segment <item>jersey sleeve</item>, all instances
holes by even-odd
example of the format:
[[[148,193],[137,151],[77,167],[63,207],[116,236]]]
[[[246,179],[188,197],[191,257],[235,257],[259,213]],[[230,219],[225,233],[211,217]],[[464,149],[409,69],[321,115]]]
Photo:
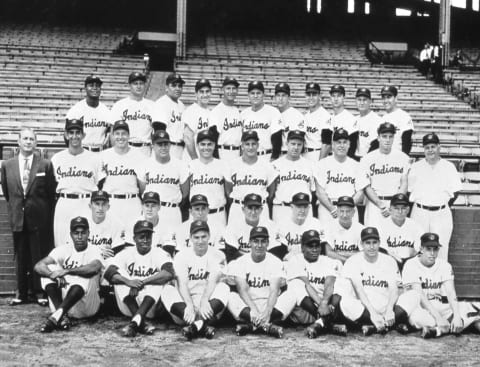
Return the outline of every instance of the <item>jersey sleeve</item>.
[[[359,162],[356,166],[355,173],[355,183],[354,188],[355,186],[355,192],[362,190],[367,186],[368,186],[370,182],[367,175],[366,174],[360,163]]]
[[[188,126],[193,132],[197,131],[197,122],[199,121],[195,121],[195,115],[192,110],[194,105],[190,105],[192,106],[187,107],[183,113],[182,114],[182,121],[184,122],[185,126]]]
[[[327,173],[326,175],[327,170],[325,166],[324,160],[320,160],[318,164],[317,168],[314,173],[314,177],[317,183],[320,187],[325,188],[327,179]]]
[[[270,260],[271,260],[269,264],[268,263],[269,277],[270,279],[277,278],[284,278],[286,277],[283,264],[282,261],[272,255],[271,254]]]
[[[71,107],[67,112],[66,117],[66,119],[77,119],[79,118],[78,107],[78,103],[77,103]]]
[[[105,262],[99,247],[98,246],[94,246],[90,248],[89,249],[89,255],[87,259],[86,258],[86,263],[83,265],[86,265],[92,262],[93,261],[97,260],[101,262],[103,267],[105,266]]]
[[[185,183],[188,179],[190,175],[191,171],[189,165],[182,161],[178,161],[179,167],[178,166],[179,171],[179,175],[180,183],[181,184]]]
[[[51,252],[50,252],[48,256],[54,260],[58,265],[62,264],[66,256],[67,250],[67,246],[65,245],[54,248]]]
[[[444,282],[450,280],[454,281],[454,274],[452,266],[448,263],[444,263],[444,267],[443,265],[442,270],[441,278],[442,282]]]
[[[343,266],[340,260],[333,259],[326,257],[325,277],[326,276],[340,277],[339,276],[340,274]]]
[[[228,224],[225,230],[225,242],[229,245],[237,249],[239,248],[238,239],[236,236],[237,233],[236,232],[234,229],[233,225],[234,221],[230,221],[232,222]]]
[[[267,186],[270,186],[277,178],[279,174],[278,172],[270,162],[267,162],[265,166],[267,177]]]
[[[110,111],[110,116],[112,126],[116,121],[124,120],[121,109],[122,109],[122,105],[121,101],[117,101],[112,107]]]
[[[154,249],[155,259],[155,264],[158,270],[160,271],[165,264],[172,263],[172,259],[170,255],[162,249],[160,248],[156,248]]]
[[[449,174],[447,175],[448,179],[448,186],[447,190],[451,197],[453,197],[455,192],[460,191],[462,188],[461,178],[460,175],[453,164],[451,162],[447,162],[448,164],[449,170]]]
[[[298,256],[294,256],[284,263],[285,270],[286,276],[287,281],[300,277],[307,276],[304,266],[302,266],[301,262]]]
[[[342,271],[342,275],[344,278],[352,280],[357,281],[361,280],[361,277],[359,273],[359,267],[357,263],[356,265],[356,256],[355,256],[348,258],[345,263]]]
[[[271,111],[270,109],[271,117],[271,122],[270,129],[270,133],[273,134],[281,130],[282,130],[281,121],[281,114],[278,110],[278,109],[272,107]]]

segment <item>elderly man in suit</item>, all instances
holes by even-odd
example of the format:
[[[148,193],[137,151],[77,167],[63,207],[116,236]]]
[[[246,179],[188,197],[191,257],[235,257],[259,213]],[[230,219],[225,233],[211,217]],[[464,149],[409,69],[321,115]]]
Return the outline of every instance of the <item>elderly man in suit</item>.
[[[55,197],[55,179],[51,162],[43,158],[35,151],[36,143],[36,136],[33,130],[25,128],[20,131],[18,140],[19,152],[15,157],[3,162],[1,168],[1,184],[4,196],[7,202],[8,213],[13,234],[14,250],[16,261],[17,285],[17,296],[9,304],[14,306],[30,302],[27,293],[31,292],[39,304],[46,305],[47,301],[43,295],[39,276],[33,272],[33,266],[41,259],[48,254],[53,245],[52,217]]]

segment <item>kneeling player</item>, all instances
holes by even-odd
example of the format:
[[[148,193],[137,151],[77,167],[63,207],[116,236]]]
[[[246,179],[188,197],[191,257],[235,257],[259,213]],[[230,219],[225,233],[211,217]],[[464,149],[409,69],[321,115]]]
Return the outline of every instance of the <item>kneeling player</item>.
[[[185,248],[176,255],[174,261],[174,267],[178,286],[178,290],[172,286],[168,286],[163,300],[165,308],[169,311],[176,324],[187,325],[183,330],[184,336],[190,340],[201,335],[209,339],[214,336],[215,330],[210,324],[218,319],[225,309],[230,291],[228,286],[222,281],[223,271],[226,261],[223,252],[209,246],[210,230],[207,222],[198,220],[192,222],[190,228],[190,242],[192,247]]]
[[[66,313],[75,318],[81,318],[90,317],[96,314],[100,306],[100,300],[98,292],[99,284],[99,274],[102,268],[102,255],[98,247],[88,245],[89,229],[88,220],[83,217],[76,217],[70,221],[70,234],[73,244],[60,246],[52,250],[48,256],[38,262],[35,267],[35,271],[41,276],[41,284],[49,298],[50,307],[53,312],[42,327],[40,332],[50,332],[56,329],[70,329],[70,321]]]
[[[440,244],[438,235],[434,233],[424,233],[421,238],[421,247],[419,255],[407,261],[403,270],[403,282],[410,290],[401,295],[398,303],[404,305],[406,309],[412,309],[409,319],[410,324],[417,329],[422,329],[422,337],[430,338],[449,333],[459,333],[473,324],[476,330],[480,332],[480,309],[470,302],[458,302],[454,285],[454,276],[451,265],[447,261],[438,258]]]
[[[152,248],[153,223],[143,220],[135,223],[133,231],[133,238],[136,246],[127,248],[112,258],[110,265],[105,272],[104,278],[114,285],[114,290],[118,307],[124,315],[132,318],[129,324],[121,330],[124,337],[133,337],[139,332],[146,334],[152,334],[155,328],[145,322],[145,318],[154,318],[155,304],[161,297],[166,283],[173,279],[174,272],[171,257],[164,250],[156,247]]]

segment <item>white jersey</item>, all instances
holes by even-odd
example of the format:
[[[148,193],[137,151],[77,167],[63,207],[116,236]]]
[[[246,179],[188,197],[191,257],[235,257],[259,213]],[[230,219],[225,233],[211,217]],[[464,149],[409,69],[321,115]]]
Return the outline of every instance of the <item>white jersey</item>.
[[[148,253],[141,255],[138,251],[136,247],[129,247],[123,250],[110,260],[110,264],[116,266],[120,275],[128,279],[145,279],[161,271],[164,266],[172,262],[170,255],[163,250],[159,248],[152,247]]]
[[[385,113],[382,117],[384,122],[388,122],[394,125],[396,129],[396,134],[394,135],[393,148],[395,149],[402,150],[402,134],[406,131],[410,130],[414,130],[413,122],[410,114],[399,108],[394,111],[389,113]]]
[[[95,246],[88,245],[86,249],[82,251],[77,251],[73,244],[66,244],[55,248],[49,253],[48,257],[52,258],[58,266],[59,265],[62,269],[75,269],[82,266],[87,265],[96,260],[100,261],[103,266],[103,258],[99,248]]]
[[[308,216],[303,224],[298,224],[294,222],[291,218],[285,218],[279,226],[280,242],[288,247],[288,252],[294,254],[301,253],[301,239],[304,232],[310,230],[315,230],[319,232],[322,239],[324,236],[324,232],[318,219]]]
[[[242,201],[245,196],[252,193],[256,194],[262,197],[263,200],[266,200],[268,196],[267,188],[275,181],[278,176],[278,174],[272,164],[259,159],[255,163],[251,164],[244,162],[242,158],[240,157],[234,160],[226,169],[229,169],[228,173],[227,180],[233,184],[233,188],[230,197],[234,199]]]
[[[320,149],[322,145],[321,136],[322,130],[326,129],[330,129],[330,115],[327,110],[321,106],[312,112],[307,112],[304,117],[305,129],[305,148]]]
[[[188,170],[190,178],[190,198],[197,194],[201,194],[207,197],[210,209],[213,209],[222,207],[226,204],[225,189],[225,176],[228,169],[223,161],[214,158],[213,160],[207,163],[203,163],[198,159],[193,160],[189,163]]]
[[[249,242],[250,232],[253,227],[246,222],[245,219],[241,219],[236,222],[234,221],[230,221],[225,230],[225,242],[229,245],[236,248],[241,252],[245,254],[250,253],[251,247]],[[261,218],[257,226],[262,226],[267,228],[269,235],[269,245],[268,249],[279,246],[280,244],[280,231],[274,222],[268,219],[263,221]]]
[[[183,141],[184,127],[185,125],[182,119],[182,115],[185,109],[183,102],[179,100],[176,102],[172,100],[169,96],[164,95],[158,99],[155,104],[159,114],[159,121],[165,123],[167,126],[167,131],[169,135],[172,142],[179,142]]]
[[[389,295],[389,287],[397,287],[401,280],[396,261],[391,257],[379,252],[377,260],[373,263],[367,261],[364,256],[363,252],[351,256],[345,263],[342,272],[342,276],[347,279],[359,281],[362,285],[368,299],[375,309],[380,310],[384,309],[388,305]]]
[[[165,234],[167,230],[160,221],[155,225],[153,226],[152,241],[152,248],[157,247],[161,247],[164,243]],[[147,219],[143,216],[138,216],[136,219],[129,223],[126,223],[125,234],[125,242],[135,245],[133,229],[137,221],[143,221]]]
[[[280,126],[283,128],[282,149],[284,151],[288,150],[287,149],[286,145],[288,132],[292,130],[296,130],[305,131],[305,127],[304,116],[300,111],[293,107],[288,107],[285,111],[281,112],[280,121]]]
[[[173,264],[176,276],[181,275],[184,279],[188,279],[187,285],[189,293],[192,297],[203,295],[211,275],[224,272],[225,264],[226,264],[225,255],[220,251],[209,247],[207,251],[203,256],[199,256],[194,252],[193,248],[187,248],[180,251],[175,257]]]
[[[281,130],[282,128],[280,124],[281,116],[280,112],[275,108],[269,105],[264,105],[259,111],[253,111],[251,107],[247,108],[240,113],[244,131],[253,130],[257,132],[259,139],[259,151],[269,150],[272,149],[271,139],[271,135]]]
[[[267,300],[270,293],[270,285],[273,279],[280,278],[285,278],[285,275],[282,261],[270,253],[267,253],[265,259],[262,261],[257,263],[253,261],[250,255],[246,255],[241,257],[235,261],[231,262],[228,267],[228,275],[245,279],[249,287],[248,292],[249,295],[254,302],[258,300]]]
[[[290,203],[293,195],[300,192],[308,194],[315,189],[313,165],[312,162],[301,156],[298,160],[293,161],[287,158],[287,156],[284,156],[273,162],[274,167],[278,173],[276,193],[273,202],[275,204],[279,204],[283,202]]]
[[[460,176],[453,163],[444,159],[440,159],[434,166],[430,165],[424,158],[413,163],[408,175],[408,190],[410,193],[410,201],[429,206],[439,206],[446,205],[450,199],[454,197],[454,193],[461,190],[462,186]]]
[[[186,108],[182,114],[182,122],[192,130],[196,138],[197,132],[208,129],[209,125],[210,109],[201,107],[198,103],[194,102],[193,104]]]
[[[83,119],[83,124],[85,135],[82,144],[86,146],[90,146],[103,145],[106,137],[107,129],[111,122],[110,110],[100,101],[97,107],[92,107],[88,105],[86,99],[83,99],[70,108],[66,115],[66,119]]]
[[[193,220],[189,219],[172,229],[167,229],[166,235],[163,238],[162,245],[167,245],[174,246],[178,252],[185,248],[190,248],[193,246],[190,242],[190,227]],[[209,223],[210,236],[209,245],[211,248],[224,249],[224,231],[218,226],[214,226],[215,222],[213,223]]]
[[[219,134],[218,143],[219,145],[240,146],[243,127],[239,109],[235,106],[228,106],[221,102],[216,106],[214,107],[210,114],[210,126],[216,126]]]
[[[381,247],[385,249],[389,254],[398,260],[406,259],[417,254],[420,249],[420,239],[423,234],[423,230],[411,218],[406,218],[406,220],[402,226],[396,225],[390,217],[384,220],[381,225],[378,226],[381,243]]]
[[[85,149],[81,154],[73,155],[66,149],[55,154],[51,159],[57,183],[56,193],[90,193],[97,190],[97,184],[99,179],[101,168],[100,160],[98,155]]]
[[[104,220],[100,223],[95,223],[92,218],[88,218],[89,226],[89,232],[90,234],[88,239],[89,245],[98,246],[109,246],[112,248],[114,248],[124,244],[124,240],[125,230],[124,226],[114,217],[107,214]]]
[[[357,148],[355,155],[361,157],[365,156],[370,148],[371,142],[378,138],[378,134],[377,130],[379,126],[383,121],[383,120],[375,111],[371,111],[364,116],[358,115],[356,124],[359,134]]]
[[[137,178],[140,179],[142,172],[140,163],[145,160],[145,156],[139,150],[131,148],[126,153],[122,154],[117,153],[113,148],[111,148],[101,152],[100,157],[102,169],[101,174],[101,178],[106,178],[102,189],[111,194],[138,194],[139,192]]]
[[[365,155],[361,161],[361,175],[368,180],[371,186],[379,196],[391,196],[398,193],[402,176],[407,174],[410,165],[408,156],[399,150],[393,150],[388,154],[381,153],[379,149],[378,149]]]
[[[340,261],[329,258],[329,257],[320,255],[316,262],[310,262],[305,259],[303,254],[297,254],[285,263],[285,268],[287,280],[288,281],[301,277],[307,277],[309,283],[320,297],[323,297],[324,287],[325,281],[327,277],[338,277],[342,267],[342,265]]]
[[[329,128],[333,132],[341,128],[345,129],[348,133],[350,135],[358,131],[358,128],[356,123],[357,121],[356,117],[352,113],[345,109],[338,114],[332,113],[330,117]]]
[[[160,163],[152,156],[142,167],[142,172],[139,176],[141,181],[145,182],[146,185],[145,192],[153,191],[158,193],[162,202],[177,204],[181,202],[182,198],[181,185],[187,181],[188,177],[188,171],[187,166],[184,162],[172,157],[167,163]]]
[[[152,122],[159,121],[158,111],[153,101],[143,98],[138,101],[135,100],[130,97],[126,97],[116,102],[111,109],[111,114],[112,124],[120,120],[124,121],[129,125],[130,139],[131,142],[144,143],[151,143],[152,126]]]
[[[356,192],[362,189],[367,184],[365,183],[358,185],[358,180],[362,180],[363,176],[359,178],[359,173],[360,163],[347,156],[344,162],[339,162],[333,155],[325,158],[319,161],[315,179],[319,186],[323,188],[330,199],[335,201],[342,196],[353,196]]]
[[[345,257],[349,257],[362,250],[361,239],[360,234],[364,227],[363,225],[356,221],[352,221],[352,225],[348,229],[343,227],[338,220],[334,220],[328,228],[325,229],[325,240],[332,248],[335,252]]]

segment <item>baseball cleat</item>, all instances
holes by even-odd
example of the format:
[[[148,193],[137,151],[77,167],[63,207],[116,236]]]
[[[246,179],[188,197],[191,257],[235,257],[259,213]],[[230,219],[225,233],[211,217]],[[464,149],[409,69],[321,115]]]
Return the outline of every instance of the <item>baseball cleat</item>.
[[[56,329],[57,329],[58,325],[57,321],[53,318],[52,317],[48,317],[46,323],[40,328],[40,332],[43,333],[49,333]]]
[[[136,323],[132,321],[130,323],[122,329],[122,335],[125,337],[135,337],[137,333],[138,327]]]
[[[156,328],[152,325],[146,322],[143,322],[139,328],[138,331],[143,334],[148,335],[152,335],[154,332]]]
[[[306,328],[306,334],[308,338],[313,339],[318,337],[324,330],[324,326],[317,322],[316,322]]]
[[[421,337],[425,339],[429,339],[434,338],[437,336],[437,332],[435,328],[425,327],[423,329],[422,327]]]
[[[407,324],[405,324],[401,323],[396,326],[396,331],[401,334],[404,335],[408,334],[412,331],[411,330]]]
[[[60,321],[59,325],[59,329],[65,331],[69,330],[71,328],[72,324],[72,323],[70,319],[67,315],[64,315]]]
[[[243,336],[253,331],[253,328],[251,324],[238,324],[237,323],[235,332],[237,336]]]
[[[276,338],[283,338],[283,328],[280,326],[279,326],[272,324],[268,324],[270,325],[265,325],[263,328],[266,334],[270,336],[272,336]]]
[[[340,336],[347,336],[347,332],[348,332],[347,328],[345,324],[333,324],[331,330],[332,334]]]
[[[363,325],[362,328],[362,332],[363,336],[369,336],[375,333],[376,331],[376,330],[375,326],[371,325]]]
[[[196,327],[192,324],[183,328],[182,331],[183,336],[188,340],[192,340],[194,338],[198,336],[198,332]]]
[[[215,328],[211,326],[207,326],[205,329],[204,334],[205,338],[208,339],[212,339],[214,337],[216,330]]]

